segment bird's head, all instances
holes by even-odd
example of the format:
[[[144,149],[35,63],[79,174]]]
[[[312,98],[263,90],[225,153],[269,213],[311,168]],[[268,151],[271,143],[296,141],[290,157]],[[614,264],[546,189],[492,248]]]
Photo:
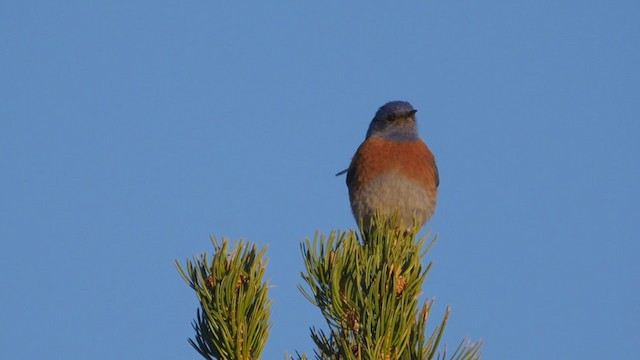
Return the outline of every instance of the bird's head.
[[[419,138],[416,123],[415,114],[417,111],[410,103],[403,101],[391,101],[379,108],[368,129],[366,137],[380,137],[389,140],[398,142],[409,141],[414,141]]]

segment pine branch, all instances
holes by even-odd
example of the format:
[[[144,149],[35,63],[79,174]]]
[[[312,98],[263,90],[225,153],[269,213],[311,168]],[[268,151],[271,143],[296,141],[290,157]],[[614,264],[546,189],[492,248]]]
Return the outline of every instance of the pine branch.
[[[267,283],[263,280],[267,262],[264,258],[266,247],[258,252],[257,246],[240,241],[234,244],[233,249],[229,252],[229,241],[224,238],[221,244],[216,238],[212,237],[214,253],[210,263],[206,254],[194,257],[193,261],[186,260],[186,272],[177,260],[176,265],[182,277],[196,293],[200,304],[196,318],[192,325],[196,333],[195,339],[189,339],[189,343],[206,359],[229,359],[243,360],[258,359],[266,343],[271,325],[269,321],[271,302],[267,296],[268,288]]]
[[[385,359],[446,359],[446,351],[440,356],[437,351],[448,320],[449,310],[427,340],[425,333],[433,301],[427,299],[418,312],[418,301],[423,283],[431,267],[431,262],[423,269],[422,260],[435,242],[435,238],[425,247],[427,237],[414,239],[418,229],[407,232],[397,230],[388,219],[376,223],[366,234],[366,242],[361,242],[355,232],[331,232],[327,238],[316,232],[312,242],[308,239],[300,246],[307,271],[301,274],[310,291],[299,285],[299,289],[308,300],[320,309],[327,322],[328,332],[312,328],[311,335],[316,346],[315,355],[317,359]],[[461,344],[450,358],[456,360],[480,359],[479,342],[474,344]]]

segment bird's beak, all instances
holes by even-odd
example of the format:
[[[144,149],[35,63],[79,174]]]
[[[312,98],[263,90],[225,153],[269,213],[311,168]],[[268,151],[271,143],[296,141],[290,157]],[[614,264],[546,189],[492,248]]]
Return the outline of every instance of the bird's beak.
[[[415,114],[418,110],[414,109],[414,110],[409,111],[408,115],[410,116],[414,116]]]

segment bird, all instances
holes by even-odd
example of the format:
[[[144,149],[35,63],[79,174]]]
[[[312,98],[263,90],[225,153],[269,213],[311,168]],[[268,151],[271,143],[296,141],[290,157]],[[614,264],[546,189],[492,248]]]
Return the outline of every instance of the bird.
[[[348,169],[340,172],[335,176],[347,174],[346,179],[352,213],[364,232],[370,231],[376,213],[388,221],[395,216],[395,225],[406,232],[415,229],[419,230],[434,215],[439,184],[439,174],[434,156],[426,144],[419,137],[416,120],[416,109],[407,101],[392,101],[385,104],[378,109],[368,128],[365,139],[354,155]]]

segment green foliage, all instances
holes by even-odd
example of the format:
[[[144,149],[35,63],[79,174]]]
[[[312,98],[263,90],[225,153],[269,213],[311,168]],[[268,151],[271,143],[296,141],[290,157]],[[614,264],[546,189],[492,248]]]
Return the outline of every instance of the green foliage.
[[[450,311],[449,307],[428,337],[426,331],[434,300],[428,299],[419,304],[422,286],[432,264],[422,265],[423,260],[435,242],[435,238],[427,243],[428,235],[416,240],[417,227],[404,232],[395,225],[395,218],[387,219],[377,216],[372,227],[358,237],[354,231],[330,233],[328,238],[316,233],[312,241],[307,239],[301,245],[306,271],[302,276],[310,290],[299,287],[306,298],[320,309],[329,327],[327,332],[311,327],[311,336],[317,347],[314,357],[321,360],[411,360],[435,359],[468,360],[480,359],[481,342],[462,341],[451,356],[439,349]],[[196,333],[195,339],[189,339],[190,344],[206,359],[245,360],[259,359],[265,345],[271,325],[269,321],[271,302],[267,296],[268,284],[263,280],[266,266],[265,247],[259,251],[255,245],[239,241],[229,250],[229,240],[212,238],[214,252],[211,261],[203,254],[186,261],[186,271],[176,262],[180,274],[195,292],[200,304],[193,326]],[[297,354],[298,359],[307,360],[306,355]]]
[[[329,332],[311,328],[311,336],[317,347],[316,359],[346,359],[351,360],[372,359],[446,359],[446,351],[438,356],[438,348],[446,326],[449,310],[430,336],[426,337],[426,329],[433,301],[428,299],[419,307],[419,301],[422,285],[431,267],[431,262],[424,269],[421,262],[435,241],[435,237],[425,248],[427,237],[415,240],[416,229],[409,231],[398,231],[393,222],[377,221],[384,226],[373,226],[367,233],[365,242],[361,243],[354,231],[342,232],[331,232],[327,238],[316,233],[312,242],[307,239],[301,247],[306,269],[302,276],[310,288],[310,292],[299,286],[306,298],[320,309],[327,322]],[[457,360],[480,359],[480,342],[472,344],[463,341],[450,358]]]
[[[194,257],[193,261],[186,260],[186,272],[176,260],[176,265],[183,278],[196,293],[200,304],[193,327],[196,332],[195,340],[189,339],[190,344],[206,359],[234,359],[243,360],[258,359],[266,343],[271,325],[269,321],[271,302],[267,297],[268,285],[263,279],[266,267],[265,248],[258,251],[256,245],[247,244],[241,241],[235,243],[232,249],[229,253],[229,241],[225,239],[221,243],[213,236],[214,253],[210,263],[206,254]]]

